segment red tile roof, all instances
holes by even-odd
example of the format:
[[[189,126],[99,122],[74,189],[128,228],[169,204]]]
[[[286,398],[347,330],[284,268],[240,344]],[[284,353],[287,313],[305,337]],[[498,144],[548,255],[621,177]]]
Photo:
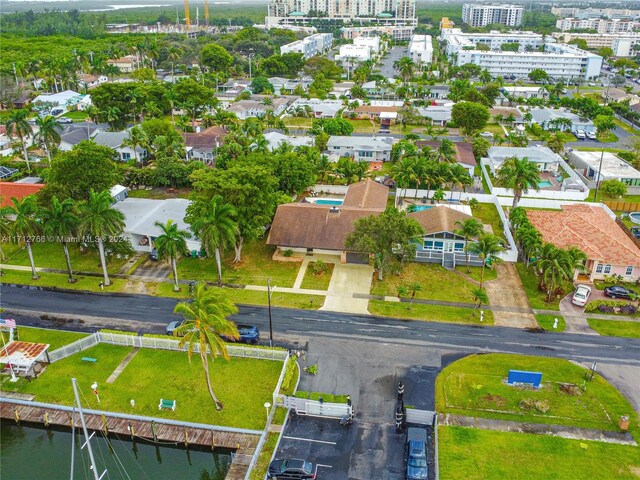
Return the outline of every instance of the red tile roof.
[[[42,184],[33,184],[9,182],[0,182],[0,206],[4,206],[11,205],[11,199],[14,197],[18,199],[21,199],[25,197],[36,193],[46,185]]]
[[[0,350],[0,363],[9,363],[21,366],[29,366],[35,362],[39,356],[43,354],[49,347],[49,344],[35,343],[19,341],[13,341]]]
[[[527,216],[535,228],[541,233],[543,241],[550,243],[560,248],[576,247],[584,251],[589,259],[613,265],[634,266],[640,266],[640,250],[634,243],[605,211],[603,208],[585,204],[564,205],[561,211],[549,211],[533,210],[527,211]]]

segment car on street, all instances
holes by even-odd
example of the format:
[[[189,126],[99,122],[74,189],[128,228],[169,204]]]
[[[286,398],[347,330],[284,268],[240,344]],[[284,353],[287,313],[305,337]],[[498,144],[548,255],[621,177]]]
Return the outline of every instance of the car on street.
[[[632,295],[636,295],[635,291],[629,289],[625,287],[617,285],[619,286],[612,286],[605,288],[604,292],[606,296],[614,299],[619,298],[630,299]]]
[[[73,123],[73,120],[69,118],[65,117],[61,117],[56,119],[56,122],[62,124],[69,124]]]
[[[406,469],[405,480],[426,480],[428,477],[427,444],[428,435],[426,429],[417,427],[410,427],[407,431],[407,441],[405,453]]]
[[[270,464],[268,469],[267,478],[275,480],[281,480],[316,479],[317,466],[308,461],[300,459],[275,459]]]
[[[480,133],[480,136],[484,138],[493,138],[494,136],[495,135],[491,132],[484,132]]]
[[[586,137],[591,140],[596,140],[596,133],[592,131],[588,131],[586,132],[585,133]]]
[[[572,304],[579,306],[585,306],[591,293],[591,287],[584,285],[578,285],[573,295],[572,300]]]
[[[582,130],[576,130],[575,133],[576,138],[582,140],[584,140],[586,137],[585,132]]]

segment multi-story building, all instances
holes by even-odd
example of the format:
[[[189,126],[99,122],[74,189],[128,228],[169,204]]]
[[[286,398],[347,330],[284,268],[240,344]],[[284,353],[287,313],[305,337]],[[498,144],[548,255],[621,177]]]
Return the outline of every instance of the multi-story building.
[[[375,23],[385,25],[392,25],[397,24],[413,26],[417,25],[415,5],[415,0],[363,0],[349,1],[341,0],[337,1],[325,0],[270,0],[268,4],[268,14],[265,20],[265,25],[269,28],[290,24],[307,24],[319,18],[330,19],[353,20],[363,23]]]
[[[475,4],[463,4],[462,17],[463,22],[473,27],[482,27],[493,24],[501,24],[514,27],[522,24],[524,13],[524,6],[520,5],[507,5],[503,4],[497,5]]]
[[[448,56],[455,59],[455,64],[459,66],[469,63],[476,64],[489,71],[491,75],[495,77],[500,76],[510,78],[526,78],[533,69],[544,69],[553,79],[591,79],[599,76],[602,64],[602,57],[580,49],[573,45],[558,44],[548,41],[543,43],[542,36],[528,32],[505,34],[494,32],[487,34],[463,34],[455,29],[442,31],[441,37],[447,44],[446,51]],[[519,43],[519,51],[502,51],[500,46],[506,43]],[[478,43],[489,46],[489,51],[479,50],[475,47]]]
[[[607,18],[640,18],[640,10],[621,9],[603,8],[589,8],[585,9],[572,7],[552,7],[551,12],[554,15],[560,17],[596,18],[606,17]]]
[[[380,37],[361,37],[354,38],[354,43],[351,45],[345,45],[341,46],[339,52],[335,57],[335,61],[346,61],[344,60],[359,62],[363,62],[372,59],[372,57],[380,52]]]
[[[341,29],[342,38],[352,40],[361,37],[367,37],[387,35],[391,37],[395,40],[405,41],[410,39],[413,34],[415,27],[411,26],[404,26],[396,25],[386,26],[378,25],[380,26],[362,27],[345,27]]]
[[[433,50],[432,37],[429,35],[414,35],[411,39],[408,49],[408,55],[415,63],[423,65],[431,63],[433,58]]]
[[[598,33],[603,34],[613,34],[633,32],[639,23],[630,19],[625,19],[581,18],[570,17],[557,20],[555,27],[562,31],[579,30],[594,30]]]
[[[455,24],[453,21],[452,21],[447,17],[442,17],[439,25],[441,30],[444,29],[449,29],[454,28]]]
[[[291,53],[302,53],[305,59],[315,56],[323,54],[331,48],[333,41],[333,35],[330,33],[318,33],[305,38],[301,40],[284,45],[280,47],[280,54]]]
[[[553,36],[560,42],[567,43],[575,39],[581,39],[585,40],[589,48],[597,49],[603,47],[610,47],[613,51],[613,56],[620,57],[629,57],[635,55],[634,46],[640,44],[640,33],[612,34],[567,33],[554,33]]]

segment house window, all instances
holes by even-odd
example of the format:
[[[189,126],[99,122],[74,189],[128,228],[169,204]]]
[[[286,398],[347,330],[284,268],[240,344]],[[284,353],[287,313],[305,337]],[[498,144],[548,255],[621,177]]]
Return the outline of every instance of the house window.
[[[427,250],[432,250],[433,248],[433,241],[425,241],[424,244],[424,249]]]
[[[126,152],[123,152],[122,155],[122,159],[125,161],[127,161],[131,159],[131,157],[130,153]]]
[[[444,242],[440,241],[435,241],[434,244],[434,250],[438,251],[442,251],[443,249]]]
[[[464,250],[464,243],[460,242],[456,242],[454,245],[454,251],[457,252],[463,252]]]
[[[602,264],[598,264],[596,268],[596,273],[600,274],[600,272],[601,274],[603,270],[603,266]]]
[[[632,275],[633,271],[633,266],[627,266],[626,268],[625,275],[629,276]]]
[[[604,272],[605,274],[609,274],[611,271],[611,266],[610,264],[606,264],[604,268]]]

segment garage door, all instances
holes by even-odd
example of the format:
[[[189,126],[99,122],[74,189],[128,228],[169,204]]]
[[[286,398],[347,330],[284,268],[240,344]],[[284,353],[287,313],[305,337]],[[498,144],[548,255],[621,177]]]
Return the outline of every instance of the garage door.
[[[369,262],[369,258],[368,254],[359,253],[351,252],[347,252],[346,257],[346,262],[352,264],[368,264]]]

